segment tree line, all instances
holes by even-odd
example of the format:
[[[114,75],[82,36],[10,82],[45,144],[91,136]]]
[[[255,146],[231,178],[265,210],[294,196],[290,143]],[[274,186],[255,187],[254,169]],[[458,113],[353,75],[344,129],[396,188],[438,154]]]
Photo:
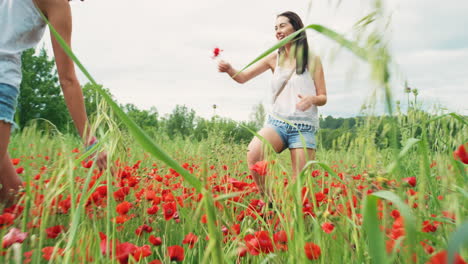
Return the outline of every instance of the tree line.
[[[170,114],[160,115],[156,107],[146,110],[139,109],[135,104],[119,105],[133,121],[149,134],[155,136],[161,133],[167,134],[169,138],[182,137],[200,141],[208,138],[212,132],[222,136],[227,141],[238,143],[245,143],[250,141],[253,135],[249,130],[256,131],[261,128],[265,120],[265,111],[262,104],[254,105],[249,121],[237,121],[215,115],[209,119],[198,116],[195,111],[184,105],[176,105]],[[47,120],[46,124],[53,124],[57,130],[63,133],[76,133],[62,95],[58,79],[54,60],[48,56],[47,51],[43,48],[37,52],[33,49],[25,51],[22,56],[22,64],[23,80],[20,87],[20,93],[15,121],[23,128],[34,120]],[[400,145],[409,137],[419,137],[423,131],[412,126],[421,120],[428,120],[433,117],[428,113],[414,107],[404,114],[400,113],[395,116],[369,116],[365,115],[346,118],[327,116],[320,116],[320,129],[317,134],[318,145],[324,149],[337,149],[349,147],[357,138],[362,137],[372,136],[375,145],[380,148],[386,148],[390,146],[392,135],[389,131],[389,123],[398,124],[398,128],[395,132],[397,140]],[[91,84],[87,83],[82,88],[88,115],[92,117],[97,114],[100,100]],[[457,123],[446,122],[436,126],[436,130],[445,129],[454,134],[466,127]],[[438,130],[429,135],[434,135],[435,142]],[[110,91],[106,90],[111,97]]]

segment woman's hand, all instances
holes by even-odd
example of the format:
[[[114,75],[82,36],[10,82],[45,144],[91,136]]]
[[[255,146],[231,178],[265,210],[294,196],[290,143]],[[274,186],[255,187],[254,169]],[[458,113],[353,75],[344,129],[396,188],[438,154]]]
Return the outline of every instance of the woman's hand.
[[[296,104],[296,108],[301,111],[305,111],[309,108],[314,104],[313,100],[313,96],[304,96],[300,94],[298,94],[298,96],[301,100]]]
[[[218,71],[221,72],[227,72],[232,69],[231,63],[230,65],[229,63],[224,61],[225,60],[221,60],[219,61],[218,62]]]
[[[97,165],[100,170],[103,170],[107,169],[107,153],[105,151],[98,153],[97,161]]]
[[[107,152],[103,151],[99,151],[97,155],[96,164],[100,170],[106,170],[107,168]],[[97,141],[96,137],[92,137],[85,146],[86,146],[86,151],[87,151],[92,148],[97,144],[98,144],[98,139]],[[96,154],[94,153],[93,153],[86,159],[90,159],[94,158]]]

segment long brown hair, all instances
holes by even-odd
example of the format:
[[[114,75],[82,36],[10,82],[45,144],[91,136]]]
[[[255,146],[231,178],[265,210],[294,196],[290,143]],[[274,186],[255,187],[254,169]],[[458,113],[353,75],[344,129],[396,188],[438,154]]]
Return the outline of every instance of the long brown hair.
[[[308,63],[309,48],[308,46],[307,37],[305,31],[303,31],[293,39],[295,46],[296,69],[296,74],[302,74],[307,69]],[[277,17],[283,16],[288,18],[290,23],[293,27],[295,31],[302,29],[304,25],[300,17],[295,13],[291,11],[287,11],[278,15]],[[278,50],[281,54],[284,50],[284,46]]]

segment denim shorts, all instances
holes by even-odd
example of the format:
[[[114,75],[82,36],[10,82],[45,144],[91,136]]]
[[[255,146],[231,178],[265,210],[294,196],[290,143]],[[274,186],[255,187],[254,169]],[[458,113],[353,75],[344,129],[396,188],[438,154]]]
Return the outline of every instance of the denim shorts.
[[[14,117],[17,104],[17,100],[19,95],[19,89],[15,88],[15,87],[8,84],[0,83],[0,121],[3,121],[7,123],[12,124],[12,128],[13,128],[17,127],[13,120],[14,120]]]
[[[313,125],[303,124],[294,124],[294,126],[280,120],[268,116],[266,126],[274,129],[278,133],[282,140],[285,148],[293,149],[298,148],[304,148],[303,141],[305,144],[305,148],[310,149],[316,149],[315,128]]]

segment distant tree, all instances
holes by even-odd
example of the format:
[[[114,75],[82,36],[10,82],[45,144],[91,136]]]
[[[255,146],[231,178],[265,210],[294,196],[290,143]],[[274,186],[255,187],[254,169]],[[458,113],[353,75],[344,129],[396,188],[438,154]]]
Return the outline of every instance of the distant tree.
[[[48,57],[46,50],[43,47],[36,56],[34,49],[30,49],[23,52],[22,57],[22,70],[23,78],[20,87],[20,94],[18,100],[18,105],[16,115],[16,119],[21,127],[25,126],[31,119],[43,118],[48,120],[56,126],[59,130],[63,131],[68,128],[71,121],[66,105],[62,96],[54,59]]]
[[[152,131],[157,130],[159,125],[158,118],[158,113],[156,108],[154,107],[150,108],[150,110],[141,110],[137,108],[134,104],[126,104],[123,108],[124,110],[131,119],[144,130],[148,131]]]
[[[172,139],[176,135],[180,135],[184,137],[192,135],[195,127],[195,111],[186,107],[185,105],[177,105],[173,111],[167,118],[165,121],[165,129],[168,134]]]

